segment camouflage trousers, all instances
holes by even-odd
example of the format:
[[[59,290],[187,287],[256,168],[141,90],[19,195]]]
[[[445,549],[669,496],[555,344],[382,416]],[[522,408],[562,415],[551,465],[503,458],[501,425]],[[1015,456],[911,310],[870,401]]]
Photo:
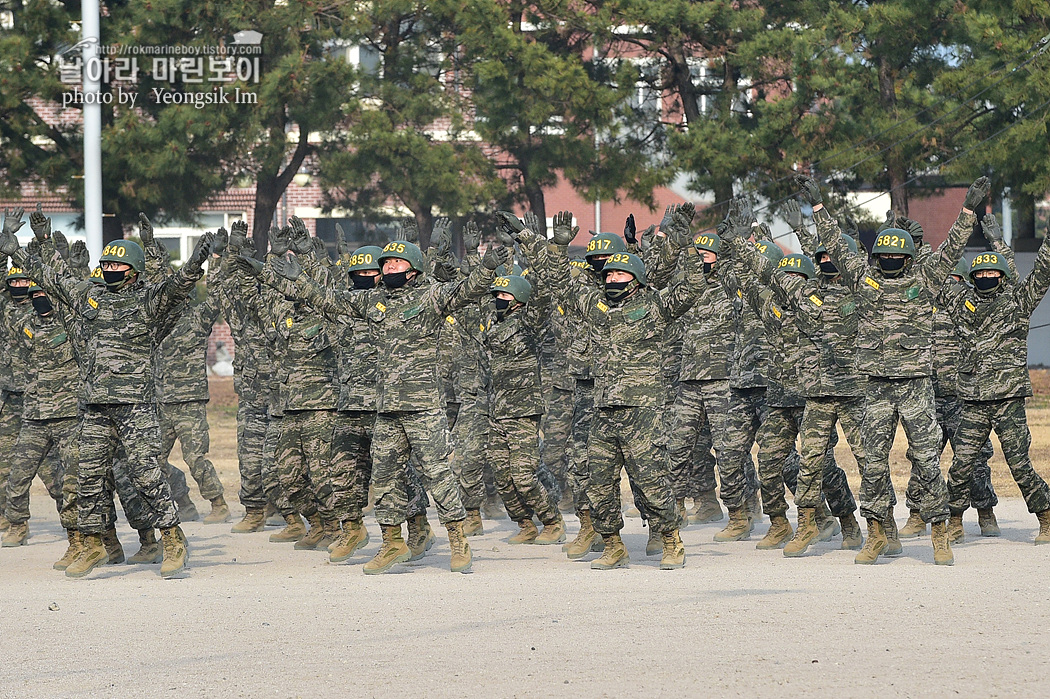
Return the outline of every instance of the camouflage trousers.
[[[340,522],[348,519],[348,512],[337,508],[345,503],[345,498],[338,501],[333,493],[338,489],[349,491],[352,487],[353,472],[347,468],[340,468],[338,473],[333,467],[333,446],[337,413],[333,410],[285,410],[275,450],[276,473],[281,488],[295,510],[308,517],[318,512],[324,522]]]
[[[588,486],[590,475],[588,460],[588,443],[595,410],[594,405],[594,380],[577,379],[575,385],[573,400],[573,408],[568,457],[568,480],[577,514],[591,509],[588,497]]]
[[[988,462],[995,453],[990,439],[986,439],[972,470],[970,497],[971,506],[978,509],[986,509],[994,507],[998,502],[991,480],[991,470]],[[956,437],[963,411],[963,403],[958,397],[954,396],[935,396],[937,420],[941,431],[941,455],[948,442],[952,444],[954,454],[959,448]],[[909,482],[906,493],[906,502],[909,510],[919,510],[917,484],[913,475]]]
[[[460,487],[448,464],[454,455],[445,412],[439,409],[423,411],[380,413],[376,416],[371,449],[373,468],[371,483],[375,499],[375,515],[378,523],[385,525],[400,525],[409,515],[410,496],[406,486],[406,470],[414,455],[423,485],[429,490],[437,506],[440,521],[444,524],[463,520],[466,516],[460,493]]]
[[[568,458],[573,416],[573,391],[553,387],[548,395],[545,411],[541,418],[540,425],[541,440],[540,445],[540,461],[557,480],[561,487],[570,491],[568,475]]]
[[[454,448],[453,456],[449,464],[459,484],[461,500],[465,509],[476,510],[480,508],[486,496],[485,477],[484,471],[488,460],[486,452],[489,435],[489,421],[487,413],[487,399],[483,396],[464,393],[455,421],[451,429],[451,437]]]
[[[370,452],[375,413],[370,411],[339,411],[336,416],[332,448],[332,459],[336,472],[345,472],[351,474],[350,487],[336,490],[334,494],[338,510],[346,513],[347,519],[357,521],[362,519],[362,512],[367,505],[368,489],[372,471],[372,464]]]
[[[721,428],[715,423],[711,434],[715,445],[715,455],[721,487],[721,498],[728,509],[737,509],[743,507],[746,501],[759,490],[757,473],[751,454],[751,449],[757,437],[758,430],[766,415],[766,391],[764,387],[740,389],[730,387],[724,422]]]
[[[266,502],[273,504],[282,517],[286,517],[296,512],[279,481],[276,457],[277,445],[281,435],[284,418],[283,413],[274,414],[268,411],[268,417],[264,441],[261,477],[263,490]]]
[[[956,437],[955,455],[948,474],[948,487],[950,495],[950,509],[953,514],[960,514],[966,510],[970,503],[973,468],[980,457],[982,447],[993,429],[999,438],[1005,459],[1031,513],[1038,513],[1050,509],[1050,492],[1046,483],[1033,468],[1029,453],[1031,438],[1026,416],[1025,399],[1022,397],[991,401],[964,401],[962,415]]]
[[[560,517],[550,493],[538,480],[538,471],[540,464],[539,436],[540,422],[539,415],[491,420],[490,460],[493,466],[498,492],[511,520],[518,522],[531,519],[535,515],[545,524],[556,522]]]
[[[209,425],[207,420],[206,401],[189,401],[177,403],[159,403],[158,410],[162,441],[161,450],[162,460],[170,470],[175,468],[167,463],[176,440],[180,442],[183,458],[199,488],[202,497],[210,501],[222,495],[224,490],[213,464],[207,458],[210,445]]]
[[[11,472],[15,446],[20,431],[23,400],[23,394],[3,391],[0,406],[0,513],[6,509],[6,485]]]
[[[668,463],[677,498],[698,497],[701,493],[715,490],[716,483],[714,473],[716,461],[721,452],[725,431],[725,419],[728,412],[729,391],[728,381],[680,381],[673,406],[669,412],[671,425],[668,435]]]
[[[595,530],[604,535],[618,534],[623,526],[621,511],[620,484],[621,469],[626,469],[632,490],[640,509],[646,513],[651,528],[658,532],[669,532],[682,526],[666,460],[661,460],[653,446],[658,424],[656,408],[625,407],[621,408],[602,408],[595,410],[588,447],[588,459],[590,474],[587,493]]]
[[[148,512],[143,500],[129,478],[123,453],[119,451],[119,457],[112,460],[112,468],[106,479],[107,499],[107,512],[105,516],[106,529],[114,527],[117,522],[114,495],[118,497],[126,519],[131,527],[137,531],[141,531],[153,528],[148,516]],[[183,475],[181,487],[185,488],[185,479]],[[179,499],[172,494],[177,503]],[[76,482],[72,490],[76,490]]]
[[[128,478],[142,499],[145,511],[144,517],[151,527],[165,529],[179,525],[178,512],[160,463],[160,434],[156,405],[152,403],[133,404],[94,404],[86,406],[82,419],[80,442],[80,468],[78,474],[78,529],[84,533],[97,534],[105,530],[107,516],[113,509],[111,490],[106,486],[111,467],[113,433],[124,448]]]
[[[246,508],[260,509],[265,507],[267,500],[263,480],[263,465],[265,461],[267,428],[269,421],[268,412],[265,403],[252,401],[243,397],[239,400],[237,414],[237,450],[240,481],[239,502]]]
[[[67,530],[76,529],[77,522],[76,499],[67,502],[63,492],[63,487],[66,473],[71,472],[75,473],[79,463],[79,452],[77,442],[79,423],[76,417],[45,420],[23,420],[14,450],[11,470],[6,487],[6,504],[3,514],[11,523],[24,523],[30,518],[29,499],[30,487],[34,478],[39,475],[46,486],[50,496],[55,500],[62,525]],[[59,464],[56,469],[48,463],[47,455],[56,446],[59,451]]]
[[[846,475],[833,458],[837,435],[836,424],[840,424],[863,478],[866,466],[866,454],[863,443],[862,427],[864,423],[865,407],[863,398],[849,397],[812,397],[806,399],[806,405],[799,424],[800,442],[800,464],[795,494],[796,507],[816,508],[820,506],[823,497],[827,498],[829,508],[837,518],[855,512],[857,505],[849,488]]]
[[[866,410],[863,434],[867,463],[862,473],[860,496],[861,513],[865,518],[885,520],[895,501],[890,475],[889,456],[899,422],[903,427],[908,440],[913,476],[916,480],[920,516],[927,522],[941,522],[948,518],[948,492],[939,467],[940,431],[936,419],[932,382],[930,378],[890,379],[869,376],[866,389]]]
[[[795,449],[796,438],[802,433],[806,407],[768,407],[765,419],[759,429],[757,439],[759,447],[758,458],[763,510],[767,516],[784,515],[787,510],[785,487],[795,495],[796,505],[799,501],[798,483],[801,470],[801,457]],[[830,510],[837,518],[856,511],[856,503],[849,488],[846,475],[835,461],[834,448],[838,440],[833,424],[825,444],[820,472],[823,476],[819,492],[826,499]]]

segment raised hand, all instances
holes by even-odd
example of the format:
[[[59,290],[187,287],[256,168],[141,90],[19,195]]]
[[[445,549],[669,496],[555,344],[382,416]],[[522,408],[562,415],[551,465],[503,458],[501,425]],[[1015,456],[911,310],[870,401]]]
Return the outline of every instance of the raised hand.
[[[683,205],[675,205],[671,223],[667,230],[667,234],[672,243],[676,246],[680,248],[686,247],[692,243],[691,223],[695,214],[695,205],[691,202],[686,202]]]
[[[55,230],[52,235],[56,249],[62,259],[68,261],[70,257],[70,248],[68,240],[64,234],[59,230]]]
[[[30,214],[29,220],[31,229],[37,241],[42,242],[48,239],[51,235],[51,219],[43,214],[41,204],[38,203],[35,211]]]
[[[261,274],[263,267],[263,263],[250,255],[240,254],[234,257],[235,263],[251,276],[257,277]]]
[[[338,223],[335,224],[336,234],[336,247],[337,255],[341,257],[345,255],[350,255],[352,251],[349,246],[345,241],[345,234],[342,226]]]
[[[795,231],[803,227],[803,217],[799,203],[795,198],[790,198],[785,203],[784,210],[785,218],[789,226]]]
[[[232,223],[228,243],[228,249],[234,253],[238,253],[242,248],[246,248],[249,244],[248,239],[248,226],[246,221],[240,220]]]
[[[283,277],[293,282],[298,279],[302,270],[301,265],[295,257],[290,255],[285,255],[272,258],[271,263],[278,274]]]
[[[417,224],[413,219],[404,223],[400,228],[400,238],[405,241],[418,245],[419,239],[419,234]]]
[[[275,255],[282,256],[289,250],[290,236],[290,228],[280,229],[274,224],[269,231],[270,252]]]
[[[144,246],[148,245],[154,241],[154,229],[152,224],[144,212],[140,212],[138,217],[139,219],[139,236]]]
[[[17,252],[20,248],[17,238],[15,234],[25,222],[21,221],[24,209],[5,210],[2,231],[2,237],[0,237],[0,253],[10,256]]]
[[[451,221],[447,218],[440,218],[435,221],[432,231],[431,240],[431,245],[438,256],[446,256],[451,252],[452,242],[452,226]]]
[[[553,224],[553,242],[558,246],[568,245],[574,240],[579,231],[579,226],[573,226],[573,216],[572,212],[566,211],[561,211],[554,217]]]
[[[228,246],[230,237],[228,232],[224,227],[220,227],[214,235],[210,253],[217,255],[221,255],[222,253]]]
[[[483,259],[483,265],[488,269],[494,271],[503,265],[509,262],[512,258],[512,253],[510,247],[500,246],[494,246],[487,250]]]
[[[312,243],[309,232],[304,222],[298,217],[293,215],[289,220],[289,224],[291,231],[289,247],[295,253],[301,255],[306,255],[314,251],[313,243]]]
[[[522,220],[525,228],[538,235],[540,234],[542,230],[538,216],[533,211],[528,211],[523,215]]]
[[[79,240],[72,243],[70,250],[70,254],[69,261],[72,266],[77,267],[85,267],[89,265],[90,256],[85,242]]]
[[[822,197],[819,185],[816,180],[809,176],[802,174],[795,175],[795,184],[799,187],[801,195],[812,207],[822,203]]]
[[[977,210],[982,204],[988,196],[991,187],[989,177],[983,176],[974,181],[969,188],[965,196],[964,203],[964,208],[972,212]]]
[[[981,221],[984,236],[989,243],[1000,242],[1004,239],[998,221],[993,213],[987,213]]]
[[[628,244],[637,245],[638,241],[636,223],[633,213],[626,218],[623,232],[625,240]]]
[[[472,220],[467,222],[463,234],[464,249],[468,253],[476,252],[481,241],[481,233],[480,229],[475,222]]]

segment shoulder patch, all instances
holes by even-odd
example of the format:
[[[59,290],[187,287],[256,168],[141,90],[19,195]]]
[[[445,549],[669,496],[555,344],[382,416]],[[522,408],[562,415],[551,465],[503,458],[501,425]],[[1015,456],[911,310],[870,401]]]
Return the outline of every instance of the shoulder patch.
[[[878,290],[880,287],[879,283],[871,278],[866,276],[864,279],[864,282],[874,289]]]
[[[28,336],[29,339],[32,339],[34,335],[30,329],[26,327],[23,328],[24,333]]]
[[[479,323],[479,330],[482,332],[484,332],[486,328],[485,327],[484,323]]]
[[[386,310],[386,306],[381,302],[376,302],[375,307],[381,312],[385,312]]]
[[[609,308],[604,302],[599,301],[598,303],[597,301],[597,307],[601,312],[606,313],[608,312]]]
[[[771,304],[771,306],[770,307],[775,316],[779,319],[783,316],[781,312],[777,307],[777,306]]]
[[[971,313],[975,313],[976,312],[976,308],[974,304],[970,301],[966,300],[964,304],[965,308],[971,312]]]
[[[742,299],[742,290],[738,289],[737,292],[737,294],[738,298]]]
[[[93,308],[97,309],[98,307],[98,302],[93,299],[94,298],[88,297],[87,301],[89,305]]]
[[[456,321],[452,315],[447,315],[446,318],[447,323],[451,325],[455,325]]]
[[[818,297],[814,294],[809,296],[809,300],[815,305],[819,307],[823,305],[823,301]]]
[[[293,325],[293,319],[290,317],[285,319],[285,324],[287,328],[291,328]]]
[[[565,315],[565,313],[561,305],[559,305],[557,306],[557,310],[561,315]]]

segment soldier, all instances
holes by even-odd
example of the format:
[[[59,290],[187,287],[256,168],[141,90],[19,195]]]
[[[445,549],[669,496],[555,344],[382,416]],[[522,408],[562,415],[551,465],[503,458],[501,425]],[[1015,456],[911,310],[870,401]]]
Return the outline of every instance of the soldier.
[[[864,439],[867,462],[861,485],[861,511],[868,521],[868,539],[854,561],[863,564],[874,564],[890,543],[886,533],[887,520],[892,517],[892,489],[888,457],[898,421],[903,423],[922,490],[920,505],[923,519],[932,523],[934,558],[937,565],[952,565],[954,560],[947,537],[946,521],[948,514],[947,489],[939,469],[938,438],[932,387],[932,317],[935,297],[958,261],[976,220],[973,210],[983,202],[989,190],[988,178],[980,178],[968,190],[962,211],[937,254],[922,261],[914,261],[914,246],[909,233],[899,229],[886,229],[876,240],[871,252],[876,262],[871,266],[859,255],[851,253],[823,205],[819,185],[809,177],[797,177],[804,196],[813,207],[820,239],[841,271],[844,281],[856,294],[859,308],[856,363],[858,372],[867,376]]]
[[[0,294],[0,321],[3,327],[0,331],[0,340],[3,344],[8,361],[0,363],[0,388],[2,392],[2,405],[0,409],[0,532],[6,531],[10,525],[3,513],[6,508],[6,488],[13,461],[14,450],[20,430],[26,371],[21,362],[21,354],[18,350],[21,319],[33,310],[28,301],[28,292],[31,282],[27,274],[16,265],[5,271],[5,293]],[[13,214],[5,211],[5,218],[21,217],[23,211],[17,210]]]
[[[596,531],[602,535],[605,546],[601,558],[591,563],[593,569],[606,570],[626,566],[630,558],[619,534],[624,524],[620,510],[620,472],[625,466],[640,510],[649,517],[649,525],[661,534],[663,545],[661,568],[670,569],[684,567],[685,553],[679,533],[680,521],[666,460],[660,460],[652,444],[658,424],[657,409],[665,403],[666,389],[659,362],[667,322],[683,315],[702,293],[701,257],[694,252],[678,255],[683,274],[671,286],[658,292],[649,288],[644,263],[633,253],[617,253],[600,263],[605,282],[600,289],[586,276],[570,282],[568,260],[558,238],[554,240],[561,259],[553,267],[556,288],[564,289],[565,301],[592,327],[596,374],[594,413],[588,443],[589,484],[586,490]],[[687,203],[680,212],[678,230],[687,231],[693,205]],[[675,242],[679,250],[691,243],[691,235],[678,235]]]
[[[366,574],[382,573],[412,556],[401,535],[401,524],[408,516],[402,476],[414,452],[418,457],[421,473],[436,502],[442,523],[446,526],[452,551],[450,566],[454,573],[470,570],[472,555],[463,533],[464,510],[457,483],[448,466],[451,449],[446,416],[440,404],[440,394],[436,387],[437,371],[436,333],[450,312],[481,296],[491,285],[495,269],[508,261],[511,252],[504,247],[487,251],[483,266],[473,271],[466,281],[428,283],[422,253],[415,244],[397,240],[386,246],[380,257],[383,287],[373,290],[347,291],[320,287],[301,275],[300,265],[292,258],[274,261],[273,271],[294,283],[281,285],[286,294],[293,294],[328,312],[367,319],[380,351],[376,422],[373,433],[372,452],[376,518],[382,527],[383,544],[375,558],[363,567]]]
[[[110,430],[115,428],[127,455],[129,476],[148,507],[154,525],[162,530],[163,548],[162,576],[168,577],[184,569],[188,556],[188,544],[179,524],[178,514],[159,463],[160,438],[150,357],[156,340],[154,331],[168,320],[167,316],[183,301],[202,274],[212,235],[201,236],[187,262],[164,283],[148,285],[139,279],[144,269],[144,256],[140,247],[129,240],[109,244],[99,260],[109,293],[99,293],[92,283],[61,277],[51,267],[20,248],[15,233],[21,225],[20,215],[5,217],[0,250],[17,261],[52,299],[62,302],[83,317],[87,329],[85,407],[82,421],[80,445],[81,465],[78,480],[78,525],[83,543],[77,558],[65,569],[68,577],[82,577],[109,558],[101,537],[104,530],[105,488]]]
[[[995,430],[1002,446],[1005,459],[1030,511],[1037,515],[1040,527],[1035,544],[1050,544],[1050,489],[1033,468],[1029,455],[1031,438],[1025,410],[1025,398],[1032,395],[1027,359],[1027,341],[1031,315],[1050,288],[1050,247],[1044,239],[1035,260],[1033,270],[1022,280],[1014,282],[1005,257],[996,251],[978,254],[971,264],[970,273],[973,289],[963,286],[948,288],[942,295],[946,309],[954,318],[960,341],[958,387],[963,409],[956,437],[957,448],[948,476],[951,515],[948,525],[948,538],[954,542],[963,542],[962,515],[969,505],[972,469],[991,430]],[[1002,237],[993,214],[983,218],[983,228],[990,241]]]

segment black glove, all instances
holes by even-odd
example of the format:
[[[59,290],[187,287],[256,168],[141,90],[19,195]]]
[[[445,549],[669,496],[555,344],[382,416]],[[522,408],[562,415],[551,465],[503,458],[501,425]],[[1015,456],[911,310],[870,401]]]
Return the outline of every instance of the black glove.
[[[211,253],[215,255],[221,255],[223,251],[227,248],[230,238],[229,234],[224,227],[220,227],[215,234],[213,240],[211,248]]]
[[[801,195],[812,207],[822,203],[822,197],[819,184],[813,178],[803,174],[798,174],[795,178],[796,185],[799,187]]]
[[[290,236],[290,228],[280,229],[276,225],[270,227],[269,234],[270,252],[275,255],[283,255],[289,250]]]
[[[984,236],[989,243],[998,242],[1003,242],[1003,235],[996,217],[991,213],[987,213],[981,221]]]
[[[200,270],[203,263],[209,255],[214,238],[214,234],[210,233],[206,233],[197,240],[192,252],[185,263],[189,270],[195,272]]]
[[[27,252],[31,255],[39,255],[41,250],[40,243],[36,238],[32,238],[27,244],[26,248]]]
[[[729,211],[725,220],[728,225],[727,232],[730,240],[738,238],[746,238],[750,236],[754,217],[747,201],[741,197],[736,197],[730,202]]]
[[[568,211],[562,211],[555,216],[553,222],[553,242],[557,245],[561,246],[568,245],[573,241],[580,230],[578,226],[573,226],[573,214]]]
[[[518,234],[527,227],[513,213],[505,211],[498,211],[497,214],[499,228],[503,233],[511,238],[511,242],[516,241]]]
[[[290,255],[273,257],[271,263],[275,271],[281,276],[291,281],[297,280],[302,272],[301,266],[295,257]]]
[[[434,222],[431,238],[431,246],[439,257],[444,257],[450,254],[452,246],[452,226],[451,221],[447,218],[440,218]]]
[[[84,241],[78,241],[72,243],[70,250],[70,257],[69,262],[74,267],[88,267],[90,256]]]
[[[241,220],[232,223],[228,243],[228,248],[230,252],[235,254],[240,252],[244,248],[248,247],[249,243],[247,234],[248,232],[248,226],[246,221]]]
[[[501,266],[509,262],[512,258],[512,253],[510,248],[503,246],[495,246],[489,248],[486,252],[483,259],[483,265],[488,269],[494,271]]]
[[[70,257],[70,248],[68,240],[64,234],[59,230],[55,230],[52,235],[56,249],[63,260],[69,261]]]
[[[679,205],[673,204],[666,207],[664,215],[659,225],[660,230],[666,233],[672,222],[674,213],[677,211]]]
[[[693,238],[690,226],[695,213],[695,207],[690,201],[675,207],[671,223],[667,231],[667,234],[672,244],[679,248],[683,248],[688,246],[693,243]]]
[[[626,218],[623,232],[625,240],[628,244],[637,245],[638,241],[636,223],[633,213]]]
[[[51,220],[43,214],[41,205],[38,203],[35,211],[31,213],[29,218],[30,226],[36,240],[41,243],[46,240],[51,236]]]
[[[797,230],[803,227],[803,217],[800,206],[797,200],[792,197],[785,202],[784,212],[787,223],[793,230]]]
[[[145,213],[141,212],[139,214],[139,236],[142,242],[143,246],[145,246],[153,242],[154,238],[154,230],[152,225]]]
[[[349,246],[345,241],[345,234],[342,226],[338,223],[335,224],[336,234],[336,247],[337,255],[341,257],[345,255],[350,255],[352,252]]]
[[[982,176],[971,185],[966,193],[963,207],[971,211],[976,211],[982,204],[988,196],[990,189],[990,181],[988,177]]]
[[[525,228],[538,235],[541,235],[542,231],[538,216],[533,211],[529,211],[523,214],[522,221]]]
[[[292,216],[289,220],[289,225],[291,229],[289,248],[298,255],[307,255],[314,251],[313,243],[312,243],[309,232],[304,222],[298,216]]]
[[[470,253],[476,252],[481,240],[481,232],[479,228],[473,220],[467,222],[463,234],[463,239],[465,252]]]
[[[263,267],[263,263],[250,255],[240,254],[234,257],[234,261],[247,273],[252,276],[257,277],[261,274]]]
[[[898,221],[898,226],[907,231],[912,237],[914,241],[920,241],[924,236],[924,230],[918,222],[910,219],[905,218]]]

